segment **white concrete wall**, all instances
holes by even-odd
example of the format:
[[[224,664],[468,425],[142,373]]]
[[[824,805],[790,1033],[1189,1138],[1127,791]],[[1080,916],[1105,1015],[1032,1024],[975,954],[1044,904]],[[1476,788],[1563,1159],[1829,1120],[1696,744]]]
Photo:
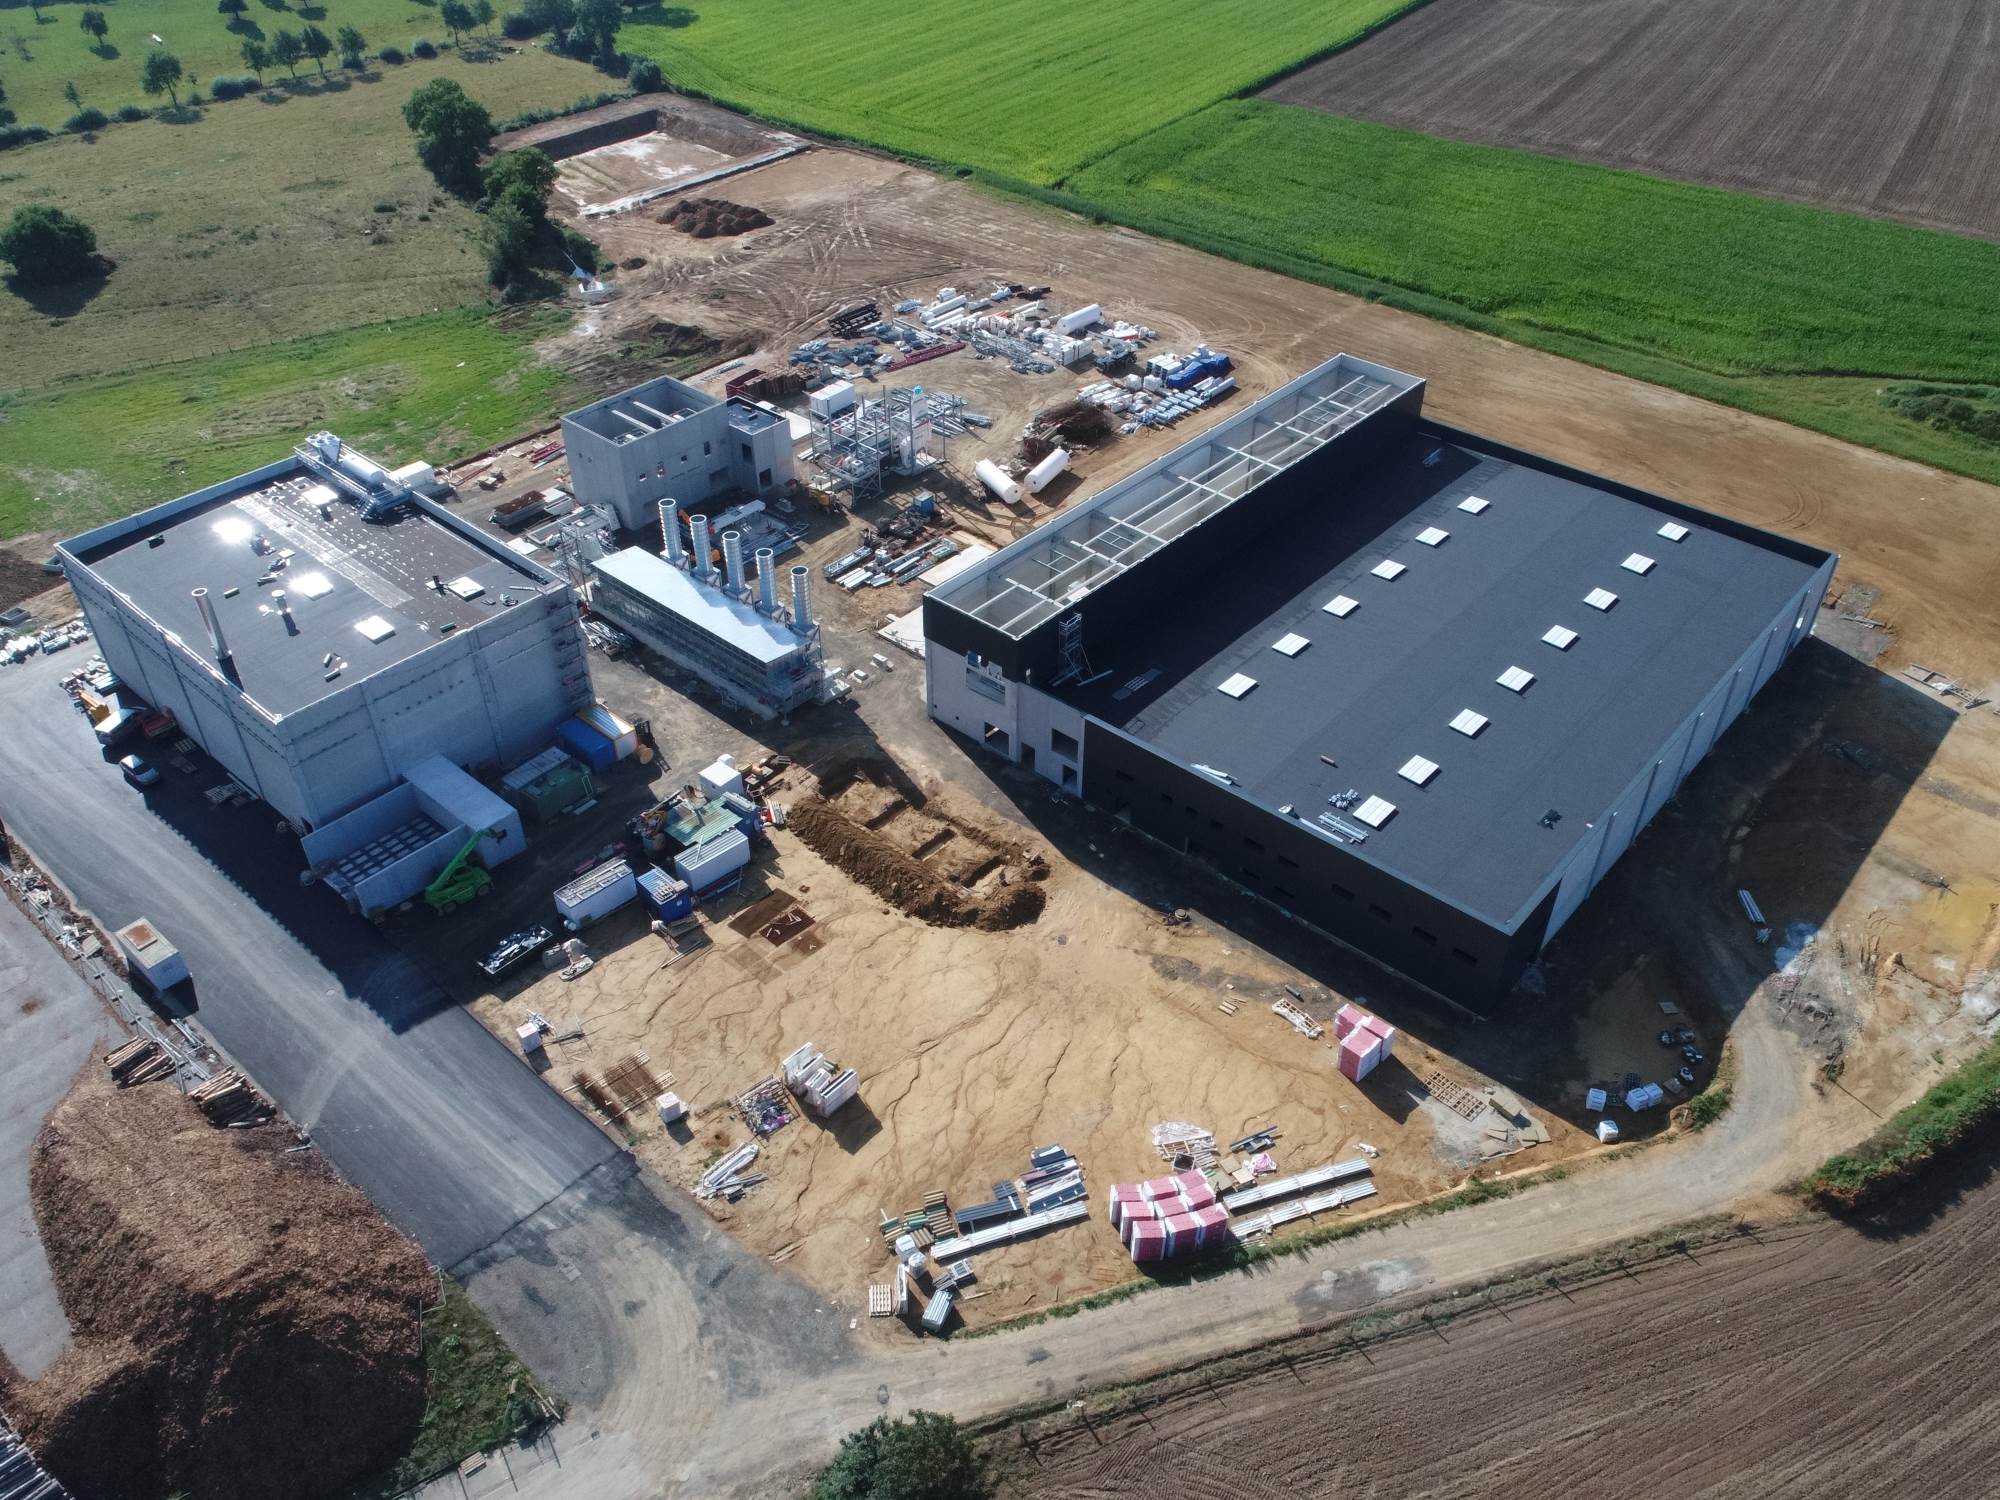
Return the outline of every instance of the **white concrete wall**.
[[[1019,760],[1020,728],[1019,700],[1025,690],[1001,676],[997,669],[971,668],[965,655],[925,640],[926,693],[931,716],[994,752],[998,749],[986,736],[986,726],[991,725],[1006,733],[1006,759]],[[968,681],[971,676],[999,691],[998,701],[975,690]]]

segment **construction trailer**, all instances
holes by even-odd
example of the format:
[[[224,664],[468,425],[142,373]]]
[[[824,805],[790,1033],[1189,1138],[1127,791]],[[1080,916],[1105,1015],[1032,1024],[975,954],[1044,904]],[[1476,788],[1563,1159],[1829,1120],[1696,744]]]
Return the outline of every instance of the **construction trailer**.
[[[566,580],[506,548],[325,432],[285,459],[65,541],[56,551],[103,655],[125,691],[174,716],[184,733],[301,833],[324,826],[399,785],[410,768],[439,755],[459,767],[500,770],[548,745],[557,725],[593,699],[577,596]]]
[[[922,602],[929,712],[973,742],[1107,808],[1161,843],[1438,993],[1482,1011],[1502,997],[1811,629],[1837,561],[1832,553],[1440,424],[1424,415],[1420,379],[1341,354],[931,590]]]

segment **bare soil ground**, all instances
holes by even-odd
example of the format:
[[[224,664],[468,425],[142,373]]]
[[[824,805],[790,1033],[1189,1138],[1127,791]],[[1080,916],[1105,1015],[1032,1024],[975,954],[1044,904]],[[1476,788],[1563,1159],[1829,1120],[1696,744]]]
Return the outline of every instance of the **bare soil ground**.
[[[1820,1219],[1792,1223],[1664,1257],[1636,1271],[1608,1265],[1561,1276],[1526,1303],[1478,1293],[1433,1305],[1400,1336],[1362,1348],[1345,1329],[1247,1357],[1244,1373],[1211,1367],[1113,1397],[1120,1415],[1082,1420],[1069,1414],[998,1434],[990,1449],[1009,1475],[1003,1495],[1054,1500],[1169,1494],[1188,1497],[1553,1495],[1591,1492],[1615,1474],[1645,1490],[1704,1496],[1988,1496],[2000,1448],[1992,1383],[2000,1362],[1986,1333],[1998,1298],[1990,1248],[2000,1225],[2000,1194],[1982,1163],[1936,1222],[1856,1229]]]
[[[333,1493],[394,1459],[414,1433],[426,1399],[418,1313],[436,1297],[437,1283],[421,1252],[348,1185],[282,1126],[217,1130],[168,1083],[119,1090],[93,1065],[53,1113],[37,1141],[30,1171],[33,1206],[75,1341],[40,1379],[8,1390],[8,1405],[34,1452],[75,1492],[115,1500],[153,1500],[165,1493],[313,1496]]]
[[[1835,0],[1810,7],[1766,0],[1438,0],[1360,43],[1284,79],[1265,93],[1273,100],[1466,140],[1525,149],[1994,238],[2000,236],[2000,33],[1987,0]]]

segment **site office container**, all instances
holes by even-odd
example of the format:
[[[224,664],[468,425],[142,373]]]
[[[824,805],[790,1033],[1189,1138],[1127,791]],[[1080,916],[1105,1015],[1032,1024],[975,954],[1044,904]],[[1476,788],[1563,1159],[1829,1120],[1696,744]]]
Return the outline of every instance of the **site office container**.
[[[631,867],[622,859],[606,862],[560,888],[553,894],[556,909],[565,926],[573,930],[600,919],[634,900],[638,894],[637,877]]]
[[[617,759],[616,747],[611,739],[597,729],[577,718],[572,717],[563,721],[556,731],[558,742],[595,772],[601,773],[609,771]]]

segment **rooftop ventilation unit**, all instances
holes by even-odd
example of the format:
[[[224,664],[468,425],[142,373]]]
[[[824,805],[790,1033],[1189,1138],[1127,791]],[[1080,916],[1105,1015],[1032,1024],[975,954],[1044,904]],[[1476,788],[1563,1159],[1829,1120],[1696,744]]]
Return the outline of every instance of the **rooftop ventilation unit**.
[[[1489,508],[1490,502],[1478,496],[1470,496],[1458,503],[1457,509],[1475,515],[1479,514]]]
[[[1386,560],[1377,564],[1371,571],[1373,576],[1386,580],[1393,580],[1406,571],[1405,565],[1391,560]]]
[[[1627,557],[1621,565],[1625,569],[1642,576],[1648,573],[1655,565],[1655,560],[1642,554],[1634,553]]]
[[[1600,611],[1609,611],[1617,601],[1618,595],[1603,588],[1594,588],[1585,596],[1584,603]]]
[[[1255,679],[1241,673],[1235,673],[1218,685],[1218,690],[1234,699],[1241,699],[1257,685]]]
[[[1498,684],[1518,694],[1523,693],[1534,680],[1534,674],[1517,666],[1511,666],[1495,679]]]
[[[1438,764],[1420,756],[1413,756],[1400,767],[1398,772],[1399,776],[1419,786],[1427,785],[1430,780],[1434,778],[1439,769]]]
[[[1559,625],[1551,627],[1540,639],[1560,650],[1567,650],[1578,638],[1578,633],[1571,629]]]
[[[1433,547],[1439,546],[1448,538],[1449,533],[1442,528],[1434,527],[1427,527],[1417,535],[1416,540],[1425,545]]]
[[[1663,524],[1658,530],[1657,534],[1670,541],[1678,543],[1689,535],[1689,527],[1670,521]]]
[[[1322,607],[1323,611],[1343,619],[1358,608],[1358,601],[1346,595],[1338,595]]]
[[[1488,718],[1468,708],[1461,711],[1450,721],[1449,727],[1468,737],[1477,737],[1488,724]]]
[[[1309,639],[1296,633],[1288,633],[1273,643],[1273,649],[1288,657],[1295,657],[1310,644]]]

